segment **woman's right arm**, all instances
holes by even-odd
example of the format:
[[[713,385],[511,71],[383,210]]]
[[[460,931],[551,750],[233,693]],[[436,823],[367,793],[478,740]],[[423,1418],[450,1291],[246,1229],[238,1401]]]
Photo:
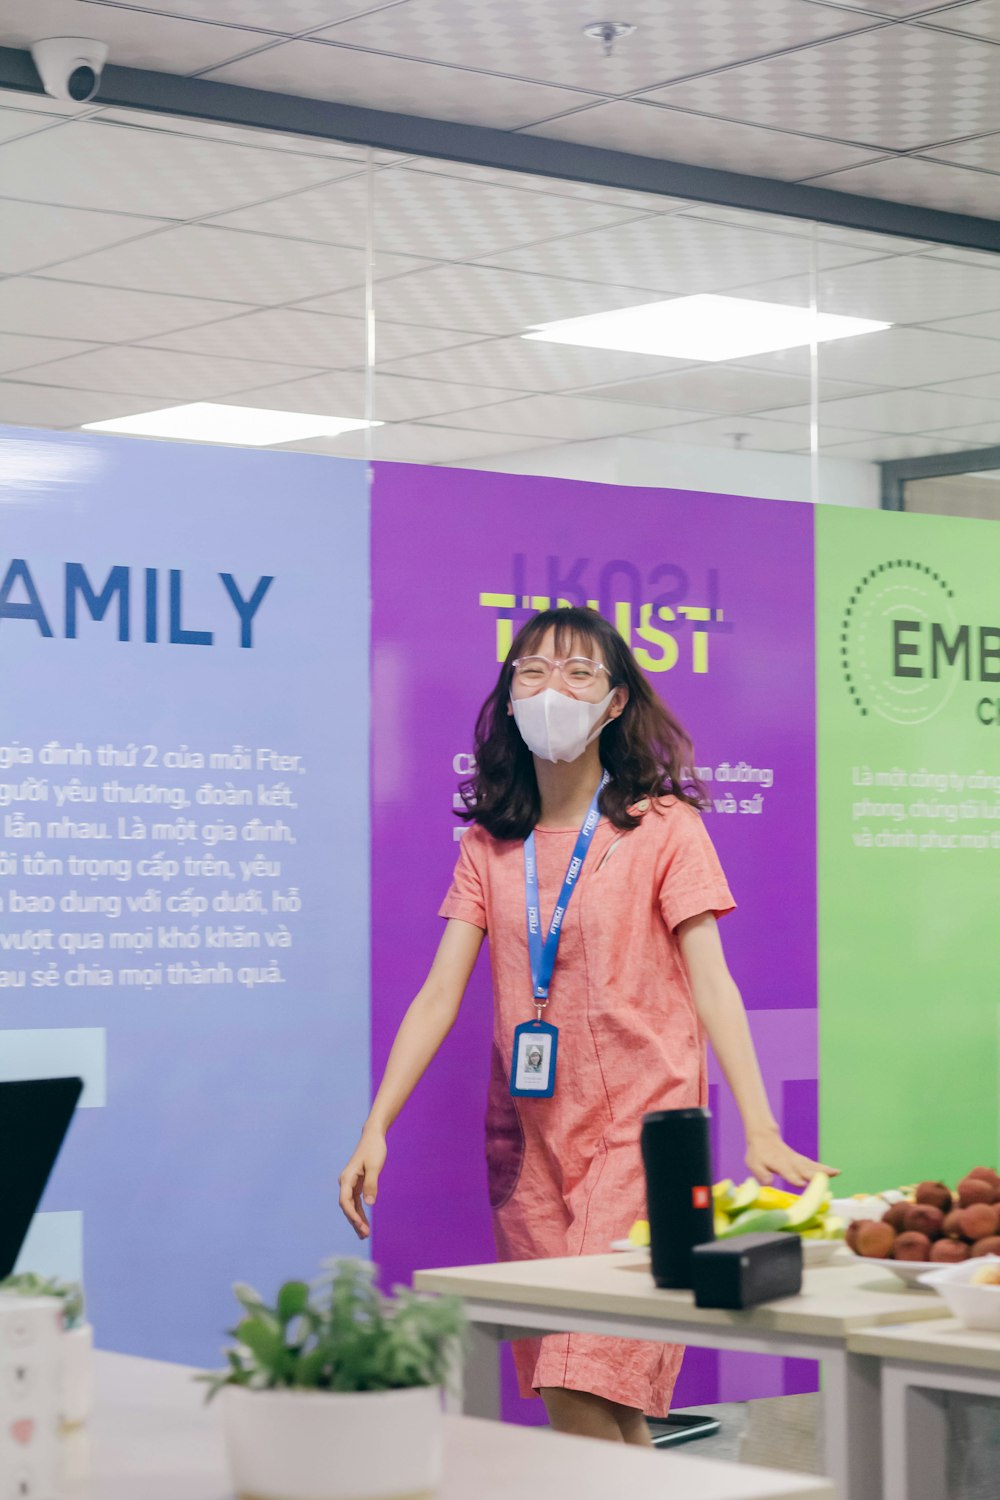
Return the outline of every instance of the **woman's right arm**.
[[[449,919],[427,978],[409,1006],[397,1032],[382,1079],[358,1145],[340,1177],[340,1207],[361,1239],[371,1234],[365,1206],[375,1203],[379,1175],[386,1158],[386,1134],[455,1023],[465,990],[486,934],[482,928],[454,918]]]

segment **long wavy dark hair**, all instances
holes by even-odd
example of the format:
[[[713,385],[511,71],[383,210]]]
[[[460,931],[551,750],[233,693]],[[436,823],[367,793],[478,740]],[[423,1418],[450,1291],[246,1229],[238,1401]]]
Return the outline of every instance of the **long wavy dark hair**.
[[[514,639],[495,686],[479,712],[475,732],[476,772],[460,786],[465,808],[456,814],[465,821],[478,823],[499,840],[523,840],[539,822],[540,798],[532,756],[508,710],[513,678],[513,661],[536,652],[549,629],[554,629],[557,655],[563,658],[572,651],[602,659],[608,670],[610,687],[627,687],[629,698],[621,714],[604,728],[598,741],[601,761],[612,777],[601,795],[600,810],[618,829],[636,828],[641,819],[627,810],[641,799],[671,795],[698,808],[705,806],[705,791],[695,776],[692,745],[681,725],[653,692],[626,643],[607,620],[590,608],[567,607],[545,610],[526,622]]]

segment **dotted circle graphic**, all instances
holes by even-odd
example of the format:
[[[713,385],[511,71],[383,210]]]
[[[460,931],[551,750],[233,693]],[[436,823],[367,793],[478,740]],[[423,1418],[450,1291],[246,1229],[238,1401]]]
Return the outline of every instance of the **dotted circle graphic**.
[[[862,717],[873,714],[902,726],[924,723],[943,709],[955,690],[958,674],[949,668],[936,677],[929,675],[926,656],[906,657],[907,665],[924,668],[921,677],[899,677],[893,674],[892,619],[904,619],[928,626],[935,622],[954,632],[954,591],[944,577],[929,565],[910,559],[896,559],[876,565],[862,577],[850,595],[841,620],[839,644],[840,663],[847,691]],[[907,644],[916,644],[918,637],[907,633]]]

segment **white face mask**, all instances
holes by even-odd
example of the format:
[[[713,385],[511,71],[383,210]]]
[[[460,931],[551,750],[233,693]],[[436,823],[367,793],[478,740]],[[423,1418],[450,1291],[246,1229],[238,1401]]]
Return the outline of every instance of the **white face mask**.
[[[571,762],[579,757],[604,726],[596,727],[614,696],[614,688],[599,702],[580,701],[550,688],[530,697],[511,700],[513,715],[519,731],[530,751],[541,759],[553,762]]]

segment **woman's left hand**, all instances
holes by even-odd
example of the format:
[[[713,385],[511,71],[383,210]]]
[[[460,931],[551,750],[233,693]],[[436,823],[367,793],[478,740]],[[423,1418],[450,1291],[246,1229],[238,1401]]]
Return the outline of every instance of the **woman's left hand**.
[[[795,1186],[805,1186],[814,1175],[822,1172],[832,1177],[840,1174],[838,1169],[815,1161],[801,1154],[785,1143],[778,1130],[776,1129],[747,1136],[746,1164],[753,1176],[763,1185],[769,1185],[777,1175]]]

